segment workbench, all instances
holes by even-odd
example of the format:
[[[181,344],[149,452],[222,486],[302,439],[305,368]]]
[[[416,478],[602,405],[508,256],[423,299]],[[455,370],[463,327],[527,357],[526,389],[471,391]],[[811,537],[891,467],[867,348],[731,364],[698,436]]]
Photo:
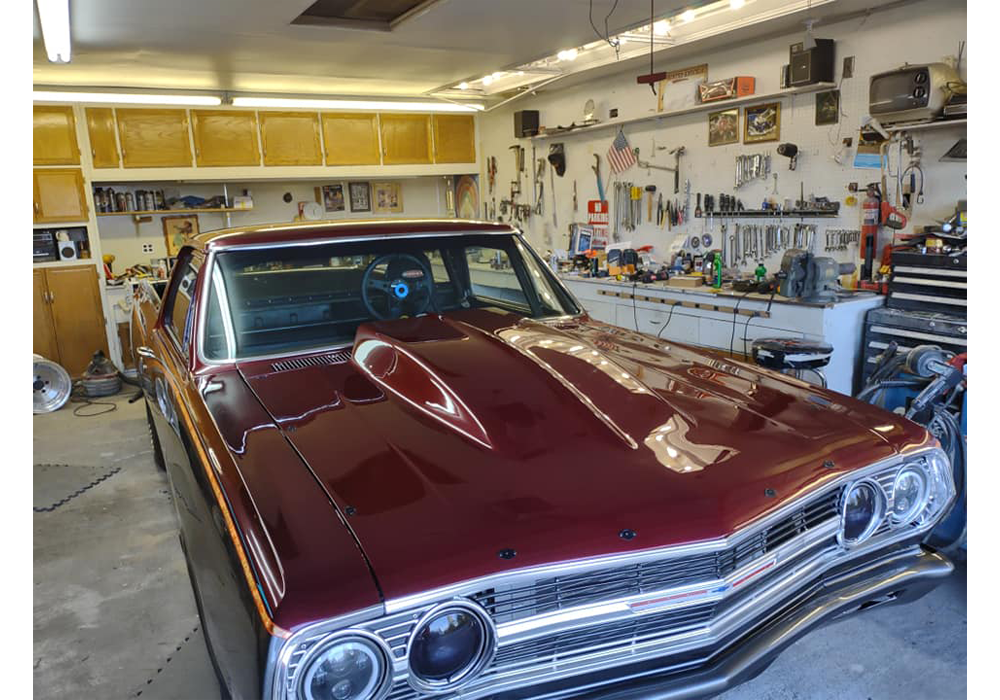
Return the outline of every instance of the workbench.
[[[725,351],[738,355],[749,355],[752,341],[764,337],[777,337],[824,340],[835,347],[830,363],[824,370],[830,389],[848,394],[852,394],[860,357],[865,314],[869,310],[883,305],[884,297],[868,292],[848,293],[831,303],[806,303],[776,295],[748,294],[727,289],[669,287],[663,282],[646,284],[560,274],[559,277],[594,319],[671,340]]]

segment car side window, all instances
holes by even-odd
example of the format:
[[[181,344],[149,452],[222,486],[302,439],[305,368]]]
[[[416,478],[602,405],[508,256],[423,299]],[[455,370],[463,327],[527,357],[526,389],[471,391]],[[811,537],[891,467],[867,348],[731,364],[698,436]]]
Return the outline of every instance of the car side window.
[[[172,287],[166,308],[167,314],[166,321],[174,338],[178,344],[181,352],[186,358],[189,354],[189,345],[192,332],[192,316],[193,306],[192,302],[199,269],[189,257],[179,264],[175,271],[178,283]]]
[[[476,246],[465,249],[469,273],[469,279],[472,292],[476,297],[509,302],[526,307],[530,306],[511,260],[506,251],[496,248]]]

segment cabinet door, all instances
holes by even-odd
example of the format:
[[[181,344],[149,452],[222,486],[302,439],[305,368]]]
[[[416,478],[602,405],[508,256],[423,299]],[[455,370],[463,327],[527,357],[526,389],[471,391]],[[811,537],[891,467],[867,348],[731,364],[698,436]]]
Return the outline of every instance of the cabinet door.
[[[113,108],[86,108],[86,117],[93,164],[94,168],[118,168],[120,164],[116,134],[114,112]]]
[[[60,359],[55,339],[55,334],[49,301],[44,269],[35,269],[33,273],[33,352],[58,363]]]
[[[322,159],[320,144],[318,114],[306,112],[259,112],[264,162],[265,166],[300,165],[322,165]]]
[[[34,219],[36,223],[85,221],[88,217],[88,209],[85,197],[82,171],[78,168],[69,168],[65,169],[34,169]]]
[[[433,115],[435,163],[474,163],[476,158],[475,141],[475,124],[473,115]]]
[[[47,268],[45,272],[56,339],[61,364],[73,377],[83,374],[93,354],[99,350],[109,355],[103,313],[99,291],[96,267],[92,265]]]
[[[257,140],[257,117],[254,111],[191,110],[196,160],[198,166],[256,166],[260,164],[260,155]]]
[[[35,106],[33,124],[33,156],[35,165],[75,165],[80,163],[80,156],[77,141],[75,120],[72,107],[66,106]]]
[[[172,109],[116,109],[123,163],[124,167],[188,167],[192,165],[186,110]]]
[[[428,115],[390,114],[380,114],[383,155],[383,164],[411,164],[431,162],[431,134],[430,119]]]
[[[330,166],[341,165],[377,165],[381,163],[379,147],[378,114],[366,114],[336,113],[322,115],[323,138],[325,146],[326,164]]]

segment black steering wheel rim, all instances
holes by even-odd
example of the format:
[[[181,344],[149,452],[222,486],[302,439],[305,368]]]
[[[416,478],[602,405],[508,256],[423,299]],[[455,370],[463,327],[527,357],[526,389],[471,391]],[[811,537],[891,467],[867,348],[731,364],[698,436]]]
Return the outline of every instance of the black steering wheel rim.
[[[432,303],[434,291],[433,278],[428,264],[414,254],[394,252],[378,256],[367,266],[361,281],[362,300],[368,313],[375,318],[381,320],[393,320],[401,317],[405,313],[415,316],[425,313]],[[395,264],[400,265],[405,263],[417,267],[423,273],[421,278],[405,278],[401,275],[391,278],[389,274]],[[387,313],[381,313],[373,302],[372,293],[377,291],[382,294],[386,302]],[[373,272],[382,264],[386,264],[386,279],[379,280],[373,279]]]

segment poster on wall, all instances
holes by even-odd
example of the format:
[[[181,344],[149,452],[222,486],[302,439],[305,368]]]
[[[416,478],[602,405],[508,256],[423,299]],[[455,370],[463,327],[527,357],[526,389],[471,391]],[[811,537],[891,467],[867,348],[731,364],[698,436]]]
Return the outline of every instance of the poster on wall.
[[[816,93],[815,118],[815,126],[830,125],[838,123],[840,110],[840,95],[839,90],[830,90]]]
[[[479,193],[477,176],[469,175],[463,175],[455,177],[455,188],[456,214],[457,218],[468,219],[474,219],[478,217],[479,207]]]
[[[351,212],[371,212],[371,185],[367,182],[350,182],[348,186],[350,201],[350,208]]]
[[[320,188],[316,187],[317,202],[323,204],[325,213],[345,211],[345,201],[343,187],[342,183],[333,185],[325,185]]]
[[[738,108],[709,113],[708,118],[709,131],[708,136],[708,146],[715,146],[738,143],[739,139],[739,112]]]
[[[780,136],[780,103],[775,102],[744,108],[744,143],[753,143],[779,140]]]
[[[177,256],[183,244],[185,238],[199,234],[198,219],[197,214],[176,216],[163,216],[162,222],[168,258]]]
[[[377,213],[403,213],[403,201],[400,183],[396,182],[373,183],[374,197],[374,211]]]
[[[708,64],[698,65],[667,72],[664,77],[657,85],[657,112],[670,112],[695,106],[698,102],[698,85],[707,80],[708,70]]]

